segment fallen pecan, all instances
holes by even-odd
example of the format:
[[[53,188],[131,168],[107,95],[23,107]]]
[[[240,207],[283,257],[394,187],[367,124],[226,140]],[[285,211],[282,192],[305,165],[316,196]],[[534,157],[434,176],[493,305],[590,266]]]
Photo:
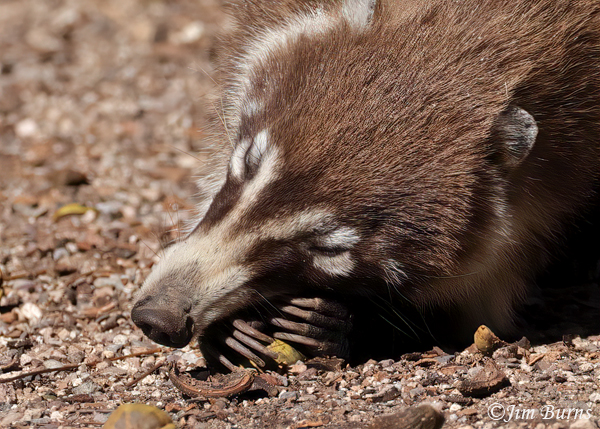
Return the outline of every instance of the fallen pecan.
[[[203,381],[195,379],[186,373],[180,375],[175,367],[172,367],[169,373],[169,378],[175,387],[183,393],[191,397],[204,397],[208,398],[227,397],[240,393],[247,390],[251,387],[255,377],[255,370],[240,369],[226,375],[221,374],[213,377],[211,381]]]

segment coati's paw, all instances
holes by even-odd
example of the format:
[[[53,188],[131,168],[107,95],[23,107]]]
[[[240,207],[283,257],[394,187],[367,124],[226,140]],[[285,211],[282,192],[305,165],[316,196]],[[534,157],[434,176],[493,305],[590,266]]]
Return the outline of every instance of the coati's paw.
[[[346,358],[349,352],[348,335],[352,328],[352,318],[348,310],[344,305],[337,301],[316,297],[318,298],[293,298],[279,308],[286,317],[274,317],[268,322],[279,330],[273,333],[274,338],[301,345],[306,352],[312,356],[334,356]]]
[[[271,366],[275,363],[282,363],[279,353],[269,346],[277,339],[288,343],[307,357],[327,356],[348,357],[349,349],[348,335],[352,327],[352,318],[347,308],[337,301],[321,298],[292,298],[276,305],[278,315],[260,320],[248,318],[235,318],[228,327],[221,326],[220,335],[215,333],[205,336],[214,342],[202,341],[200,348],[210,362],[217,361],[232,371],[236,368],[241,356],[260,368]]]

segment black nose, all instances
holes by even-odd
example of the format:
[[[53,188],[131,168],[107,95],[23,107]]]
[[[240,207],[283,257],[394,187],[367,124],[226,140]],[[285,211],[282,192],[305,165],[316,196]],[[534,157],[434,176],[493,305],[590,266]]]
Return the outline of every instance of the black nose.
[[[171,308],[159,307],[150,297],[139,301],[134,305],[131,315],[133,321],[144,333],[144,334],[157,343],[172,347],[180,348],[186,345],[191,341],[193,333],[193,320],[184,310],[176,307]]]

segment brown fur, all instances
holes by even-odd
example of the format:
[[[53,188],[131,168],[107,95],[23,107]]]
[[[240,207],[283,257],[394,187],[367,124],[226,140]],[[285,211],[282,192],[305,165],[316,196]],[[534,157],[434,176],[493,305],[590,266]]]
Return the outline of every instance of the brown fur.
[[[386,296],[391,290],[421,309],[441,307],[456,315],[456,328],[468,333],[481,322],[501,330],[510,329],[513,306],[523,298],[535,274],[546,265],[550,254],[569,224],[589,205],[597,191],[600,169],[600,4],[596,1],[505,0],[409,2],[402,6],[392,0],[377,3],[371,22],[359,30],[344,22],[321,34],[303,37],[284,47],[275,44],[273,50],[257,59],[251,56],[264,32],[320,7],[334,16],[341,2],[301,1],[240,1],[235,3],[233,28],[222,43],[220,65],[224,83],[222,139],[236,141],[268,127],[271,144],[280,148],[284,162],[279,176],[236,221],[232,234],[237,237],[279,218],[311,208],[329,209],[340,223],[357,229],[362,240],[350,253],[357,264],[349,279],[331,279],[302,265],[293,241],[271,241],[252,248],[244,261],[254,274],[246,288],[271,297],[281,292],[271,283],[283,273],[312,286],[324,285],[342,295],[359,294]],[[513,105],[534,116],[539,132],[531,152],[513,164],[508,162],[500,117]],[[244,185],[230,176],[194,234],[206,234],[235,208]],[[259,100],[262,106],[256,114],[244,115],[243,106],[250,100]],[[198,279],[178,279],[186,295]],[[250,298],[227,302],[234,310],[249,304]],[[402,268],[385,271],[382,262],[396,260]],[[246,73],[242,66],[252,60],[251,73]]]
[[[484,312],[505,318],[514,301],[524,295],[526,284],[546,260],[548,244],[561,237],[562,224],[580,211],[595,190],[600,169],[599,142],[600,95],[598,2],[494,1],[474,2],[417,2],[398,12],[389,4],[380,5],[373,27],[364,34],[350,35],[344,27],[326,37],[302,44],[272,57],[256,80],[271,79],[273,88],[258,88],[271,96],[263,120],[276,122],[278,131],[274,139],[286,147],[287,163],[294,168],[294,192],[284,192],[290,183],[284,183],[277,194],[277,205],[295,205],[298,197],[308,206],[324,203],[353,218],[390,216],[395,221],[387,222],[365,253],[365,265],[382,260],[389,253],[402,256],[403,263],[424,280],[409,295],[421,305],[444,302],[486,307]],[[532,152],[519,168],[508,172],[488,161],[494,151],[493,120],[510,104],[521,106],[535,117],[541,132]],[[314,6],[316,2],[261,2],[256,8],[248,1],[239,16],[240,28],[228,42],[232,53],[223,63],[235,75],[235,60],[256,31]],[[491,211],[494,199],[507,199],[515,231],[504,238]],[[304,178],[323,176],[321,190],[303,193],[301,183]],[[494,255],[485,254],[493,240],[504,242]],[[460,276],[456,281],[434,278]]]

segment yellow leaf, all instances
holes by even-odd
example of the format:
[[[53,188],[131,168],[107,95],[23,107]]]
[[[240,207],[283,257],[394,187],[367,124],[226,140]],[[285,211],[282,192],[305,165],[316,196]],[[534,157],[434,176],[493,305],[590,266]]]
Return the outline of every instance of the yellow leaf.
[[[70,203],[60,208],[55,212],[53,216],[53,220],[56,221],[61,218],[65,216],[72,215],[81,215],[85,214],[88,210],[95,210],[95,209],[88,207],[82,205],[78,203]]]
[[[301,353],[288,344],[280,340],[276,339],[266,347],[274,352],[278,353],[279,357],[275,359],[276,362],[283,365],[291,365],[295,363],[299,360],[305,360],[305,356]]]

